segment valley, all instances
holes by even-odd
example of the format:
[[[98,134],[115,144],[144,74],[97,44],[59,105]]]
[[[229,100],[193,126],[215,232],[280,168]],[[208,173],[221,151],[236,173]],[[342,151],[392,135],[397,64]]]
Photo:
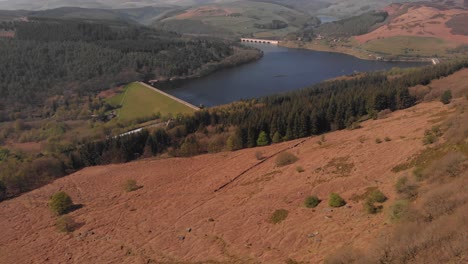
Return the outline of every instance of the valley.
[[[468,256],[468,173],[468,0],[399,1],[339,0],[52,0],[0,0],[0,263],[194,263],[379,264],[422,263],[466,263]]]

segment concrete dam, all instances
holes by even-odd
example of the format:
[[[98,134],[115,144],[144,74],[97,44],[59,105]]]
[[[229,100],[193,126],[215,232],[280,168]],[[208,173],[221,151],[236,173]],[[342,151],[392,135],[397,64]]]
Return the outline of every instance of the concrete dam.
[[[241,42],[245,42],[260,43],[276,45],[278,45],[279,41],[277,40],[270,40],[262,39],[246,38],[241,38]]]

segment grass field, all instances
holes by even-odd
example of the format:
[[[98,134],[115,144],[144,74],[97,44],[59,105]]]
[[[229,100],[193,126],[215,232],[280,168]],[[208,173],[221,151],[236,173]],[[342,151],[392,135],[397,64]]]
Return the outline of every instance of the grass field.
[[[133,83],[126,86],[123,92],[108,99],[107,102],[113,106],[121,106],[117,111],[118,118],[122,120],[130,120],[140,118],[148,117],[159,112],[163,116],[170,114],[175,115],[179,113],[185,114],[194,112],[193,109],[166,96],[152,90],[138,83]]]
[[[443,56],[447,54],[447,49],[454,48],[454,45],[442,39],[431,37],[402,36],[401,36],[392,37],[381,39],[376,39],[362,45],[362,48],[369,51],[386,55],[405,56]]]

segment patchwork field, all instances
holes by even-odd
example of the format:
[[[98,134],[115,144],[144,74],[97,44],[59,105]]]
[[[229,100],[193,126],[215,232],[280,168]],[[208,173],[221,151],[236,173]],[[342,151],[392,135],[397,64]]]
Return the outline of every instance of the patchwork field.
[[[191,8],[182,13],[163,20],[155,26],[182,32],[196,34],[233,35],[237,36],[250,35],[257,37],[280,37],[297,30],[308,19],[309,15],[287,7],[271,3],[247,1],[245,2],[240,2],[220,4],[214,4]],[[281,29],[261,29],[254,26],[256,24],[262,24],[271,23],[273,20],[279,20],[288,23],[288,27]],[[196,24],[197,28],[192,29],[185,27],[190,23]]]
[[[132,83],[125,87],[125,89],[120,93],[107,99],[109,104],[116,106],[121,106],[117,111],[117,115],[119,119],[126,120],[149,117],[157,113],[159,113],[164,116],[171,114],[175,115],[179,113],[185,114],[194,112],[195,110],[173,99],[144,86],[138,83]]]

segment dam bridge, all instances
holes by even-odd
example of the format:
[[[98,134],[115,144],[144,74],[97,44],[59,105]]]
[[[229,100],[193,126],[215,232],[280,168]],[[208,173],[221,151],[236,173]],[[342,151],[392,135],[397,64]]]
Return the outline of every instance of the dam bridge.
[[[270,44],[274,45],[278,45],[279,41],[277,40],[258,39],[250,38],[241,38],[241,42],[246,42],[257,43]]]

